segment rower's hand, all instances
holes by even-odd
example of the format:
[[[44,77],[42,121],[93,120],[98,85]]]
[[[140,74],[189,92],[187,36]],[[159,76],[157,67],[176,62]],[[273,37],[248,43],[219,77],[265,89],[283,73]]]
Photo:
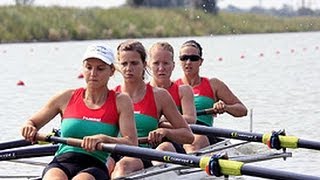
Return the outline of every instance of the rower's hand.
[[[91,136],[86,136],[84,137],[82,142],[81,147],[87,151],[91,152],[97,150],[96,147],[97,149],[97,144],[101,143],[102,141],[99,135],[95,135]]]
[[[31,142],[33,143],[37,142],[35,140],[35,137],[38,131],[36,127],[34,125],[30,124],[25,124],[22,128],[21,133],[22,135],[26,140]]]
[[[220,100],[214,104],[213,107],[216,111],[218,114],[224,114],[222,113],[226,112],[226,104],[221,100]]]
[[[164,128],[159,128],[153,131],[149,132],[148,139],[149,144],[153,146],[154,147],[158,146],[161,142],[162,143],[163,138],[166,136],[166,132]]]

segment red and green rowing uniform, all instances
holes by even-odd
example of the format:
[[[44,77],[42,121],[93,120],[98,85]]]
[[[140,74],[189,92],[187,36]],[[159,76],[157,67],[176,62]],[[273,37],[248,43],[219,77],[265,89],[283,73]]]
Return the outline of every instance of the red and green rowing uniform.
[[[156,105],[152,86],[148,84],[146,84],[146,91],[145,95],[141,101],[134,103],[134,114],[136,125],[137,133],[138,137],[148,137],[150,131],[156,130],[158,127],[158,120],[157,109]],[[115,88],[116,92],[121,92],[121,86],[118,86]],[[145,144],[139,144],[139,146],[145,147],[149,147],[149,145]]]
[[[174,101],[179,111],[182,113],[181,101],[179,91],[179,85],[174,83],[172,83],[170,87],[167,89]]]
[[[64,112],[61,127],[61,136],[64,137],[80,138],[81,140],[84,136],[88,136],[98,134],[103,134],[114,137],[118,136],[119,130],[118,126],[119,116],[117,111],[116,102],[116,93],[112,90],[108,91],[108,96],[104,104],[100,108],[96,109],[91,109],[86,106],[83,100],[85,89],[83,88],[79,88],[74,91]],[[89,152],[79,147],[69,146],[70,145],[61,144],[56,154],[58,155],[63,154],[69,152],[76,152],[86,154],[94,157],[105,163],[109,153],[100,151]]]
[[[205,109],[212,108],[214,103],[215,103],[214,96],[214,94],[210,85],[209,79],[204,77],[201,77],[201,81],[200,84],[193,87],[194,98],[195,102],[195,106],[197,111]],[[197,116],[197,123],[202,124],[208,126],[212,126],[214,121],[214,119],[212,115],[200,115],[202,116]],[[182,81],[182,79],[178,79],[175,83],[178,85],[180,85],[184,84]]]

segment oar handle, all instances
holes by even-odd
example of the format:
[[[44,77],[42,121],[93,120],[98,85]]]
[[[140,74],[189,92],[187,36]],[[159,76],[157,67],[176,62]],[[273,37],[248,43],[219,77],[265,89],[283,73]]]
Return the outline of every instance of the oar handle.
[[[50,142],[57,142],[67,144],[72,146],[81,147],[82,140],[81,139],[71,138],[63,138],[55,136],[41,134],[37,133],[36,138],[36,140]]]
[[[218,113],[216,109],[212,108],[207,108],[209,109],[205,109],[197,111],[196,115],[199,116],[204,115],[208,115],[217,114]]]
[[[65,141],[65,144],[71,145],[72,146],[81,147],[82,140],[81,139],[71,138],[59,138],[59,137],[41,134],[38,133],[36,136],[36,140],[41,141],[50,142],[55,139],[59,139],[59,141]],[[148,138],[146,137],[139,137],[138,140],[139,144],[147,144],[148,142]],[[101,144],[100,146],[98,143],[97,148],[98,150],[102,150]]]
[[[148,144],[149,143],[148,138],[149,137],[139,137],[138,139],[138,143],[141,144]]]

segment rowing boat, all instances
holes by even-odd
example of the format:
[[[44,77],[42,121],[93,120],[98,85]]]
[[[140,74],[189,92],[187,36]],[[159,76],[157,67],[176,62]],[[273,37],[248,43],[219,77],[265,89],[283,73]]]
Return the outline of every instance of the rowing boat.
[[[222,141],[202,149],[194,153],[195,156],[200,156],[207,155],[213,153],[219,153],[223,152],[227,154],[230,159],[239,160],[245,162],[250,162],[261,161],[276,158],[280,158],[291,157],[291,153],[272,153],[257,155],[253,155],[254,152],[252,151],[253,147],[250,143],[241,141],[226,139]],[[191,179],[208,178],[212,178],[199,168],[191,168],[187,166],[165,163],[160,165],[154,166],[147,169],[135,172],[125,177],[124,177],[118,179],[165,179],[169,177],[173,177],[173,179]],[[6,150],[16,155],[16,157],[9,158],[11,163],[15,163],[21,165],[21,164],[35,166],[39,167],[40,166],[44,166],[47,164],[44,162],[49,162],[52,157],[51,155],[53,154],[57,147],[57,145],[52,145],[49,144],[45,145],[37,145],[29,148],[17,149],[17,151],[11,150]],[[21,178],[37,180],[40,178],[36,175],[14,175],[0,176],[0,178],[23,179]],[[41,160],[39,156],[45,156],[45,161]],[[266,151],[270,151],[264,147],[259,147],[259,149],[265,149]],[[29,153],[33,148],[34,153]],[[29,158],[33,156],[38,158]],[[248,149],[252,149],[249,153]],[[28,151],[30,156],[28,156]],[[256,146],[255,149],[258,149]],[[21,159],[21,157],[25,157]]]
[[[283,134],[272,133],[272,135],[268,134],[251,133],[219,128],[207,127],[191,125],[191,129],[196,133],[210,135],[227,138],[232,138],[210,146],[195,153],[186,155],[177,153],[162,151],[158,151],[146,148],[142,148],[119,144],[110,144],[100,143],[96,146],[98,150],[114,153],[124,156],[128,156],[163,162],[163,164],[139,171],[133,173],[118,179],[167,179],[168,177],[176,179],[211,179],[214,177],[211,170],[219,170],[220,174],[225,175],[240,176],[245,175],[273,179],[320,179],[320,177],[318,177],[271,169],[252,166],[247,163],[261,161],[277,158],[284,158],[291,157],[291,153],[284,152],[280,153],[274,149],[270,149],[263,145],[272,139],[278,147],[271,144],[271,148],[279,147],[275,149],[298,148],[303,148],[319,150],[320,146],[320,142],[307,140],[291,136],[286,136]],[[39,145],[32,145],[33,152],[26,153],[25,149],[11,150],[0,151],[0,160],[13,160],[17,163],[16,159],[27,157],[35,156],[40,154],[35,153],[34,147]],[[38,134],[36,140],[40,142],[44,141],[52,143],[62,143],[74,146],[80,147],[82,140],[73,138],[65,138],[49,135]],[[228,159],[220,158],[223,156],[216,157],[216,154],[224,154],[223,158],[228,155]],[[265,149],[265,152],[272,152],[265,154],[261,154],[261,149]],[[212,166],[212,161],[215,161],[217,166]],[[210,176],[203,172],[205,171],[209,172]],[[51,145],[50,147],[57,147],[57,145]],[[55,152],[51,149],[50,154]],[[14,176],[16,178],[21,176]]]

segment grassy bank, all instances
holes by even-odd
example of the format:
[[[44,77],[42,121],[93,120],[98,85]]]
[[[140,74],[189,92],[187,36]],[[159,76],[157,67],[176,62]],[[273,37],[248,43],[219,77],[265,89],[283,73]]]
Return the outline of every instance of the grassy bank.
[[[85,9],[66,8],[56,7],[23,7],[9,6],[5,7],[0,7],[0,43],[23,42],[47,41],[85,40],[92,39],[107,39],[130,38],[155,37],[201,36],[209,35],[230,34],[255,33],[289,32],[320,31],[320,18],[314,17],[294,17],[288,18],[267,16],[251,14],[239,14],[221,13],[217,16],[196,10],[184,9],[144,9],[142,8],[134,9],[126,7],[111,9],[101,9],[97,8]]]

